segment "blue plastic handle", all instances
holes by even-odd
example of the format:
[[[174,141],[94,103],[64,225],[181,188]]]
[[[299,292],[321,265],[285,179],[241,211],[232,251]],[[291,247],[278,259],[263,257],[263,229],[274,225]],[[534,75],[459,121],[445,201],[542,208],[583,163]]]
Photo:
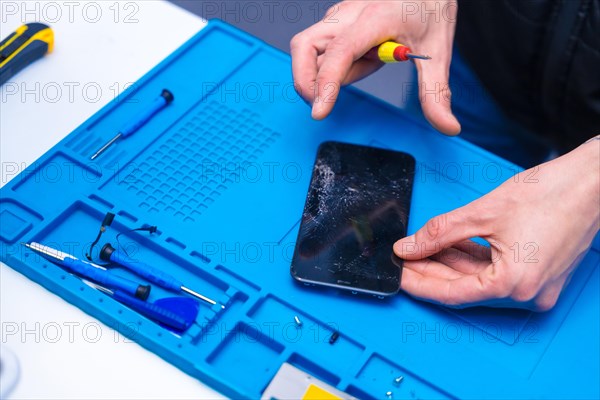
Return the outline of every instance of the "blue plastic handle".
[[[113,296],[116,300],[122,303],[137,312],[147,317],[152,320],[161,324],[168,328],[181,332],[185,331],[190,326],[190,322],[178,314],[160,305],[154,303],[142,301],[123,292],[118,291],[114,291]]]
[[[67,257],[62,262],[63,265],[75,273],[85,278],[112,289],[117,289],[126,293],[144,300],[148,297],[150,290],[150,286],[145,286],[114,274],[109,271],[98,268],[89,263],[76,259]]]
[[[174,97],[171,92],[166,89],[164,89],[160,96],[155,99],[151,104],[134,118],[122,127],[119,132],[123,137],[127,137],[135,132],[174,99]]]
[[[179,292],[184,284],[172,276],[144,263],[133,260],[122,251],[111,246],[107,244],[103,248],[101,253],[109,254],[108,260],[114,263],[118,264],[142,277],[148,281],[168,290],[175,292]],[[102,259],[106,259],[105,255],[101,255]]]

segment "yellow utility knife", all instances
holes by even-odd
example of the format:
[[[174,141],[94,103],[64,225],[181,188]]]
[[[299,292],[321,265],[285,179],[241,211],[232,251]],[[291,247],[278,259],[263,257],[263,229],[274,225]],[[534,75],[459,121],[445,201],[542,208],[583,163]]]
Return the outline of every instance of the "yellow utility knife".
[[[52,29],[47,25],[40,23],[29,23],[19,27],[16,31],[0,42],[0,86],[28,65],[48,53],[52,52],[54,43],[54,35]]]

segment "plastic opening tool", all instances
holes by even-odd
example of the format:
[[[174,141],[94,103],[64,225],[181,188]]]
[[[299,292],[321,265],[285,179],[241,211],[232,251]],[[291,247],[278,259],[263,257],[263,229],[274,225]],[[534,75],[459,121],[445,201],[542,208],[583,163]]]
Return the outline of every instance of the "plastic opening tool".
[[[188,329],[195,321],[199,311],[199,305],[197,301],[191,298],[173,297],[159,299],[153,302],[145,301],[140,300],[119,290],[110,290],[90,282],[85,282],[90,286],[108,295],[128,307],[142,315],[177,333],[181,333]]]
[[[95,153],[91,156],[91,160],[94,160],[104,152],[119,139],[122,137],[124,138],[134,133],[151,119],[156,114],[174,100],[173,94],[167,89],[163,89],[161,95],[156,98],[148,107],[143,110],[125,125],[120,130],[117,135],[110,140]]]
[[[32,243],[21,243],[26,247],[54,263],[63,267],[81,277],[103,285],[110,288],[118,289],[130,295],[142,300],[146,300],[149,295],[151,287],[148,285],[142,285],[114,274],[106,270],[95,264],[80,260],[73,256],[50,247],[42,245],[33,241]]]

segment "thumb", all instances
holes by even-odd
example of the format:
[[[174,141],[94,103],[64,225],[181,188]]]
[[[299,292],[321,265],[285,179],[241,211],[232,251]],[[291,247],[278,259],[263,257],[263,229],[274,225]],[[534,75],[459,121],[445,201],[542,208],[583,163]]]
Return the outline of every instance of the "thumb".
[[[432,125],[436,129],[442,133],[452,136],[460,134],[461,125],[451,111],[451,91],[449,85],[449,69],[451,54],[446,50],[446,54],[440,59],[436,57],[430,61],[416,61],[419,79],[419,97],[424,116]]]
[[[468,205],[451,212],[437,216],[431,219],[420,229],[414,234],[399,240],[394,245],[393,250],[398,257],[408,260],[420,260],[428,257],[467,239],[479,236],[486,235],[482,228],[481,213],[476,213],[472,205]]]

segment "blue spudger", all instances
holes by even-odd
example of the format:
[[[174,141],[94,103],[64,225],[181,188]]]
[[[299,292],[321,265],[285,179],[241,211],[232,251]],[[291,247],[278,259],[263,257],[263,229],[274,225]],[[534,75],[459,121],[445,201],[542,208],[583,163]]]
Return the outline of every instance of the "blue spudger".
[[[90,283],[91,286],[106,294],[135,311],[141,314],[167,328],[179,333],[183,332],[189,328],[196,320],[199,310],[199,304],[195,299],[173,297],[160,299],[154,302],[148,302],[142,301],[123,292],[118,290],[110,290],[98,285]]]
[[[154,100],[150,105],[124,126],[121,129],[118,134],[98,150],[95,154],[91,156],[91,160],[95,159],[99,156],[120,138],[122,137],[126,137],[134,133],[157,113],[174,100],[173,94],[168,89],[163,89],[161,95]]]

